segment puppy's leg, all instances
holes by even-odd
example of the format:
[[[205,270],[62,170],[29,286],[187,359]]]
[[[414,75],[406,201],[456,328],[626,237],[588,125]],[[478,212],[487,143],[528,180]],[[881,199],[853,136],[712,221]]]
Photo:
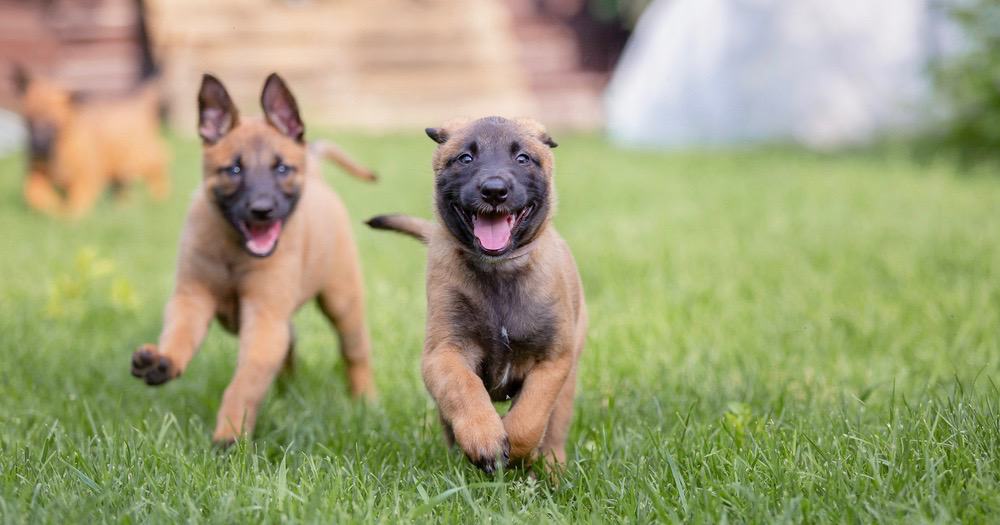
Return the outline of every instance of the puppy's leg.
[[[321,291],[318,302],[322,311],[336,329],[339,338],[340,350],[346,365],[346,370],[350,391],[353,396],[371,400],[376,396],[370,361],[370,339],[365,317],[364,300],[360,272],[356,271],[352,274],[342,275],[328,285]]]
[[[70,183],[67,189],[67,196],[65,212],[70,218],[78,218],[82,216],[91,209],[100,196],[104,188],[104,184],[100,181],[99,177],[81,175]]]
[[[28,205],[38,211],[52,215],[57,214],[61,206],[62,199],[51,183],[49,179],[39,172],[32,172],[28,176],[25,182],[24,189],[24,196]]]
[[[197,351],[206,333],[215,311],[215,302],[210,293],[197,286],[180,286],[167,305],[164,322],[164,326],[159,339],[159,345],[145,344],[132,355],[132,374],[150,385],[159,385],[177,377],[183,372]]]
[[[236,373],[225,391],[212,440],[220,444],[231,443],[241,436],[252,433],[256,420],[259,406],[285,361],[291,337],[289,320],[291,313],[269,311],[267,307],[247,302],[241,302],[241,327],[239,337],[240,347]]]
[[[474,373],[459,348],[447,343],[425,352],[422,364],[422,375],[429,392],[437,404],[445,427],[447,439],[453,437],[471,462],[486,472],[493,473],[498,462],[502,465],[507,464],[510,447],[502,421],[493,406],[481,379]]]
[[[548,421],[544,437],[539,447],[539,453],[544,459],[553,461],[558,465],[565,464],[566,458],[565,443],[572,418],[576,386],[576,365],[572,369],[560,392]]]
[[[512,460],[530,461],[546,432],[546,428],[560,395],[573,367],[573,351],[566,349],[554,359],[540,362],[529,371],[517,400],[502,420],[510,442]]]

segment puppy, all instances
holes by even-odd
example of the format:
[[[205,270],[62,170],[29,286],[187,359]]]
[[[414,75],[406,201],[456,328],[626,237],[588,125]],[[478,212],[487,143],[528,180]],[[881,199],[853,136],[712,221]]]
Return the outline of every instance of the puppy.
[[[294,342],[291,316],[304,304],[314,298],[338,332],[351,394],[371,397],[375,394],[370,365],[370,342],[365,320],[361,270],[347,212],[339,197],[322,181],[317,158],[323,155],[345,162],[355,175],[372,181],[374,176],[333,148],[318,145],[308,153],[297,103],[279,75],[269,75],[260,97],[265,119],[242,119],[221,82],[211,75],[204,75],[198,99],[200,136],[203,142],[203,185],[193,200],[181,238],[175,290],[168,304],[158,345],[145,344],[132,355],[132,374],[151,385],[160,385],[182,374],[195,354],[213,317],[239,338],[239,357],[234,377],[224,393],[212,439],[223,445],[253,431],[260,403],[283,364],[291,364]]]
[[[555,201],[552,151],[556,145],[538,122],[491,117],[469,122],[455,122],[425,131],[439,145],[434,155],[436,223],[401,215],[377,216],[367,223],[374,228],[401,231],[428,244],[427,287],[428,311],[422,369],[425,385],[437,404],[447,440],[460,446],[471,462],[488,473],[512,460],[524,464],[542,456],[563,465],[566,459],[565,443],[572,413],[577,365],[586,338],[587,316],[581,282],[570,249],[550,223]],[[511,399],[511,409],[501,418],[491,403]]]
[[[78,217],[89,211],[108,186],[114,187],[119,195],[135,178],[145,179],[153,196],[158,199],[165,199],[169,192],[169,181],[166,170],[167,158],[165,146],[159,134],[158,97],[154,86],[147,84],[132,95],[113,101],[83,103],[69,92],[50,81],[29,76],[25,70],[17,68],[14,75],[16,91],[20,100],[20,109],[28,130],[28,173],[24,189],[24,197],[31,208],[52,215]]]

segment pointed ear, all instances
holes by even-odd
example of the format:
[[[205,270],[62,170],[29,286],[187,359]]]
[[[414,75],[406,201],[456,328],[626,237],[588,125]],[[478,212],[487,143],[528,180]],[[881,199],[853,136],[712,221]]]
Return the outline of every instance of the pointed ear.
[[[12,68],[11,77],[16,94],[20,96],[26,92],[31,80],[30,74],[24,66],[19,63],[15,63]]]
[[[540,139],[542,143],[552,148],[556,148],[558,145],[551,137],[547,132],[541,135]]]
[[[448,137],[448,133],[446,129],[442,128],[425,128],[425,132],[427,136],[437,143],[442,144],[447,141]]]
[[[274,127],[283,134],[299,142],[303,142],[304,130],[304,125],[300,117],[295,99],[283,80],[276,73],[272,73],[267,79],[263,88],[261,98],[261,104],[268,123]]]
[[[233,129],[238,123],[238,112],[221,81],[209,74],[204,74],[198,97],[199,123],[199,134],[205,144],[213,144],[217,142]]]

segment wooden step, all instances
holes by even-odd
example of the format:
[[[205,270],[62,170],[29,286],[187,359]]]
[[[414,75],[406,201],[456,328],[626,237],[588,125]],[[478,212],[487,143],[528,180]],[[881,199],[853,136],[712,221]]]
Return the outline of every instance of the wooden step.
[[[201,70],[217,72],[239,103],[254,101],[265,73],[277,69],[288,80],[310,122],[324,122],[328,125],[376,129],[432,125],[457,114],[528,113],[531,106],[513,42],[502,18],[507,15],[499,0],[418,0],[314,1],[293,5],[265,0],[218,0],[203,3],[192,0],[149,0],[158,49],[165,60],[170,94],[179,110],[174,121],[183,129],[193,129],[191,105]]]

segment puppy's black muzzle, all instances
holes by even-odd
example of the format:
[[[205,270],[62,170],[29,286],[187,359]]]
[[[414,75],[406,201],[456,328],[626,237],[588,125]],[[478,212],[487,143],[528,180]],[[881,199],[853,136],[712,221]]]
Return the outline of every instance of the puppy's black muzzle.
[[[248,207],[250,216],[253,220],[260,221],[269,221],[275,218],[277,207],[276,200],[273,195],[266,195],[253,198]]]
[[[493,206],[498,206],[506,202],[511,190],[511,183],[498,176],[492,176],[485,179],[480,185],[480,193],[484,202]]]
[[[31,123],[28,127],[28,142],[29,152],[32,158],[37,159],[43,159],[47,158],[51,155],[56,136],[56,130],[54,126],[46,124],[39,124]]]

